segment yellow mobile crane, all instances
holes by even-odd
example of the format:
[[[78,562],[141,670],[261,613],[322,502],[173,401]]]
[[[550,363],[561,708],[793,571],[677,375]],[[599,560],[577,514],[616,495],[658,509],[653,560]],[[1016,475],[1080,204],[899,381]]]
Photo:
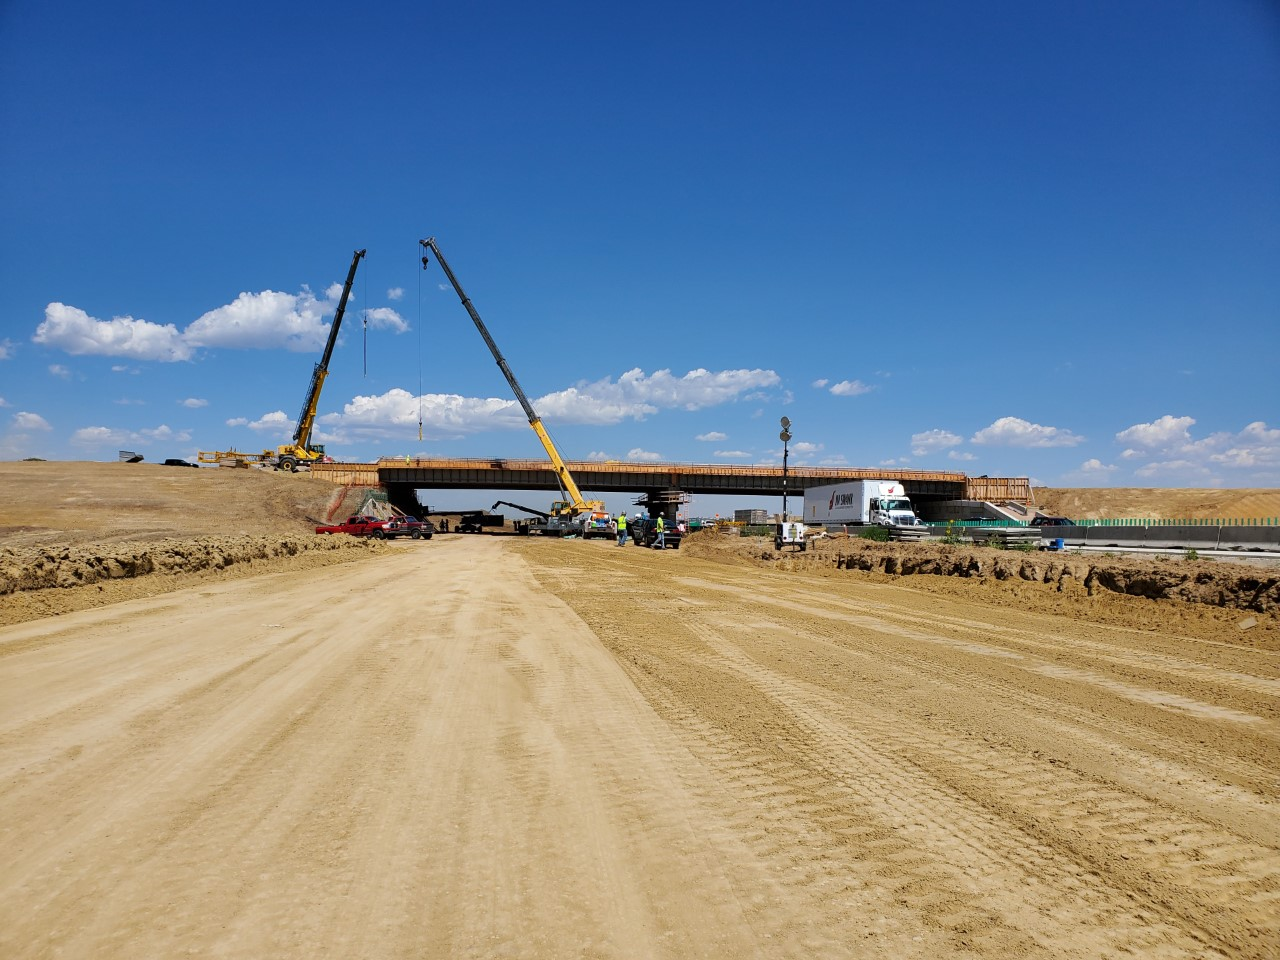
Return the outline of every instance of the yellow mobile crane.
[[[247,466],[252,463],[268,464],[288,472],[296,472],[300,464],[308,464],[324,459],[325,447],[310,442],[322,386],[327,376],[329,363],[337,338],[360,259],[366,255],[366,249],[355,251],[334,317],[321,361],[315,365],[301,412],[298,418],[292,442],[278,446],[275,451],[268,449],[259,454],[230,451],[199,451],[198,456],[199,462],[238,466]]]
[[[553,520],[570,520],[604,508],[603,502],[585,500],[559,452],[479,315],[443,256],[434,238],[420,240],[420,245],[433,253],[481,335],[524,411],[532,428],[549,456],[561,490],[566,500],[553,502],[551,512]],[[424,253],[422,261],[424,271],[428,267],[429,257]]]

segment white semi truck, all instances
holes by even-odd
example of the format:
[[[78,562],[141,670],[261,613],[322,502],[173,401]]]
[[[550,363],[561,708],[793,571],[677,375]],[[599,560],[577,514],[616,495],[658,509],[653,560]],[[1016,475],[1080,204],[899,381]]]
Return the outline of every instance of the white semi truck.
[[[807,488],[804,495],[804,524],[828,527],[846,525],[878,525],[889,526],[918,525],[923,522],[918,518],[902,484],[891,480],[856,480],[830,485]]]

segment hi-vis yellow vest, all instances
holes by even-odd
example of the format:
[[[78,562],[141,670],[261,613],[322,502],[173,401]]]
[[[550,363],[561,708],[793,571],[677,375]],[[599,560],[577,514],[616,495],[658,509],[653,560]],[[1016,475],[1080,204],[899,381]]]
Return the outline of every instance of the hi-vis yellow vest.
[[[622,531],[626,529],[627,522],[626,515],[622,513],[617,519],[617,530]]]

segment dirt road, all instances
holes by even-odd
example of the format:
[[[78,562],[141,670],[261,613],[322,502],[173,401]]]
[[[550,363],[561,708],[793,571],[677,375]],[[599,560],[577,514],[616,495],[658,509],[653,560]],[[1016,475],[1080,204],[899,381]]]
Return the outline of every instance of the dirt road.
[[[780,573],[598,542],[441,537],[351,564],[234,580],[0,629],[0,957],[300,957],[1272,957],[1280,945],[1280,663],[1275,652],[979,604],[859,578]]]

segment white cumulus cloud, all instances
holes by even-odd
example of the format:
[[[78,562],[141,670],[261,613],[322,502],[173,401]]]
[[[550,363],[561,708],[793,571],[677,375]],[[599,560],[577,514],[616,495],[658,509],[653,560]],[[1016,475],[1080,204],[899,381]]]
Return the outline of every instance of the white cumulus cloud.
[[[190,408],[202,408],[208,406],[208,400],[199,398],[187,398],[179,402],[185,407]]]
[[[191,438],[190,432],[185,430],[176,431],[166,425],[161,425],[154,428],[147,428],[132,430],[102,426],[91,426],[78,429],[71,435],[71,444],[84,448],[127,445],[131,446],[145,446],[152,443],[188,442]]]
[[[15,345],[10,339],[0,339],[0,360],[5,360],[12,357]]]
[[[24,411],[19,411],[13,415],[12,422],[15,429],[24,431],[35,430],[48,431],[52,429],[48,422],[41,416],[35,413]]]
[[[404,291],[402,287],[394,287],[388,289],[386,293],[387,299],[394,301],[399,301],[403,299]]]
[[[1190,442],[1189,428],[1196,423],[1195,419],[1188,417],[1175,417],[1166,415],[1150,423],[1136,424],[1116,434],[1116,440],[1131,447],[1138,447],[1146,449],[1166,449]]]
[[[240,293],[233,301],[205,312],[181,331],[174,323],[163,324],[121,315],[108,320],[96,319],[80,308],[53,301],[46,306],[44,319],[33,334],[33,341],[75,355],[103,355],[162,362],[190,361],[199,348],[272,349],[307,352],[319,350],[327,340],[342,287],[334,282],[319,298],[305,285],[297,294],[268,290]],[[382,307],[364,311],[366,320],[373,326],[404,332],[409,324],[392,308]]]
[[[626,456],[626,460],[637,461],[658,461],[662,459],[661,454],[654,452],[645,450],[639,447],[630,449]]]
[[[403,436],[406,430],[416,430],[421,415],[425,439],[449,439],[489,430],[527,427],[528,422],[516,401],[493,398],[472,398],[451,394],[425,394],[420,397],[401,388],[395,388],[381,395],[357,396],[344,404],[341,411],[323,415],[318,419],[319,438],[326,442],[346,442],[358,439],[375,439]]]
[[[1090,458],[1080,465],[1080,473],[1089,474],[1105,475],[1114,472],[1117,468],[1113,465],[1109,465],[1103,464],[1098,458]]]
[[[942,429],[934,429],[914,434],[911,438],[911,445],[913,456],[924,456],[931,452],[947,449],[960,445],[963,441],[959,435]]]
[[[76,429],[69,440],[72,444],[83,447],[89,447],[109,445],[119,445],[129,442],[130,437],[128,431],[99,426]]]
[[[296,426],[295,422],[280,409],[266,414],[254,421],[250,421],[245,424],[252,430],[282,437],[291,437]]]
[[[727,439],[727,435],[718,431],[713,431],[698,435],[694,438],[698,441],[707,442],[721,442]]]
[[[376,329],[390,329],[398,333],[403,333],[409,330],[409,325],[394,309],[386,307],[362,310],[362,315],[367,324]]]
[[[1251,422],[1238,432],[1220,431],[1196,440],[1189,430],[1196,422],[1193,418],[1164,416],[1151,423],[1133,425],[1115,436],[1119,442],[1131,444],[1121,452],[1121,458],[1128,461],[1148,461],[1135,469],[1135,475],[1143,477],[1183,477],[1189,479],[1202,479],[1208,473],[1221,482],[1231,471],[1239,471],[1251,482],[1266,486],[1280,481],[1280,429],[1271,428],[1263,421]]]
[[[120,356],[143,360],[179,361],[189,359],[193,351],[173,324],[159,324],[126,316],[104,321],[91,317],[83,310],[57,302],[47,304],[44,320],[38,326],[32,339],[38,343],[59,349],[72,355]]]
[[[855,396],[867,393],[874,389],[872,386],[865,384],[859,380],[842,381],[831,386],[829,392],[834,395],[841,396]]]
[[[269,290],[253,293],[242,292],[233,302],[205,313],[186,328],[182,338],[188,347],[219,347],[237,349],[264,349],[281,348],[293,351],[313,351],[321,349],[327,340],[330,326],[324,319],[329,304],[316,298],[309,289],[304,288],[298,295]]]
[[[735,450],[715,450],[713,455],[720,458],[735,459],[748,458],[752,455],[747,451]]]
[[[1035,448],[1062,447],[1076,446],[1086,439],[1065,429],[1035,424],[1016,417],[1005,417],[997,420],[989,426],[978,431],[971,439],[972,443],[984,445],[996,445]]]

